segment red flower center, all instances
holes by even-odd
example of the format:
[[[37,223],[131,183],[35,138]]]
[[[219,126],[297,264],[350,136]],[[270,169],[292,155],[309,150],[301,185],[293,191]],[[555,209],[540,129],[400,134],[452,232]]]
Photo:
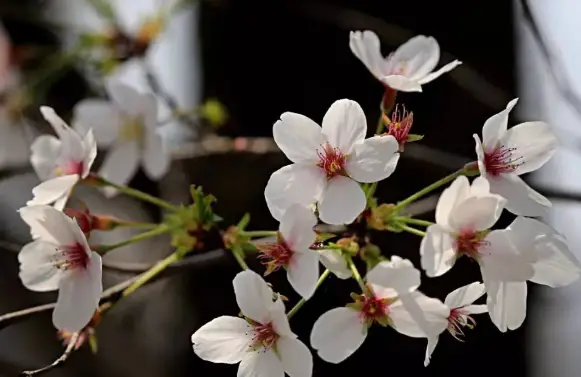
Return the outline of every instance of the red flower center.
[[[467,230],[459,232],[456,237],[455,243],[457,252],[461,254],[461,255],[465,255],[473,259],[479,259],[479,249],[489,244],[489,242],[485,240],[485,234],[482,232],[478,232],[471,230]]]
[[[400,112],[397,104],[394,110],[390,119],[385,115],[384,120],[388,129],[387,134],[393,136],[397,141],[400,147],[400,152],[403,151],[404,146],[407,141],[409,134],[411,128],[413,124],[413,112],[407,112],[402,105],[403,110]]]
[[[475,327],[476,323],[474,319],[462,308],[451,309],[450,315],[448,318],[448,331],[452,336],[458,340],[460,336],[464,336],[463,327],[467,327],[471,329]]]
[[[275,331],[271,322],[266,324],[254,324],[254,334],[252,340],[251,349],[256,350],[262,348],[267,349],[273,346],[274,343],[279,339],[279,335]]]
[[[71,161],[71,162],[66,163],[56,168],[56,174],[60,176],[61,175],[72,175],[76,174],[80,176],[83,174],[84,168],[84,164],[81,160],[80,162],[75,161]]]
[[[346,159],[345,154],[341,152],[338,148],[334,148],[328,143],[324,143],[321,147],[317,152],[320,162],[316,165],[324,170],[326,174],[328,179],[332,178],[338,175],[346,175],[345,169]]]
[[[370,297],[365,296],[361,296],[362,300],[361,305],[360,314],[365,321],[370,322],[383,318],[387,316],[389,312],[389,300],[384,298],[379,298],[374,295]]]
[[[488,175],[497,176],[503,173],[511,173],[515,171],[515,169],[523,163],[523,156],[513,157],[513,152],[515,152],[517,148],[508,148],[501,146],[489,151],[485,151],[484,156],[484,164]]]
[[[268,267],[264,275],[267,275],[285,266],[289,265],[294,254],[291,248],[283,238],[282,235],[278,234],[276,243],[269,243],[262,245],[256,245],[260,252],[259,259]]]
[[[62,253],[64,257],[64,261],[61,261],[58,265],[59,268],[66,269],[86,269],[89,263],[90,258],[85,249],[79,242],[73,245],[62,247]]]

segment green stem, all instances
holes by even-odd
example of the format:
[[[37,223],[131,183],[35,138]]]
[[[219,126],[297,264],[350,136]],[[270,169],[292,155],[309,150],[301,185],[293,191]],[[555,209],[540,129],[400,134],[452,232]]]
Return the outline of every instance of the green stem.
[[[419,230],[415,228],[410,227],[406,225],[401,224],[400,226],[402,230],[403,230],[409,233],[420,236],[421,237],[425,237],[426,233],[426,232]]]
[[[435,182],[414,194],[403,200],[398,203],[393,209],[394,212],[399,210],[405,207],[423,196],[440,187],[452,181],[458,177],[465,174],[465,169],[461,169]]]
[[[128,228],[147,229],[153,229],[158,228],[159,224],[152,223],[140,222],[124,221],[120,220],[116,222],[116,226],[120,228]]]
[[[287,313],[287,318],[290,319],[295,315],[306,302],[307,300],[303,298]],[[321,275],[318,280],[315,287],[315,290],[319,288],[320,286],[326,279],[329,276],[330,272],[327,268]]]
[[[397,217],[396,216],[395,221],[400,222],[406,224],[416,225],[421,226],[428,227],[434,224],[434,222],[429,221],[425,220],[412,218],[406,217]]]
[[[379,120],[378,120],[375,134],[381,134],[385,126],[383,122],[383,110],[382,110],[379,117]]]
[[[170,265],[182,259],[188,250],[181,249],[177,249],[176,251],[164,259],[159,262],[150,269],[142,274],[137,280],[123,291],[121,295],[122,297],[126,297],[135,291],[139,288],[147,283],[163,271]]]
[[[352,256],[346,255],[345,257],[348,265],[350,269],[352,272],[354,278],[357,282],[359,286],[363,293],[368,293],[368,289],[361,276],[351,257]]]
[[[236,260],[242,269],[245,270],[249,269],[249,268],[243,257],[244,253],[242,249],[241,249],[239,245],[234,245],[231,249],[231,251]]]
[[[148,202],[170,211],[177,211],[179,207],[168,202],[130,187],[118,185],[107,180],[102,177],[98,176],[94,176],[89,179],[89,183],[92,179],[96,180],[98,185],[104,186],[108,186],[116,189],[126,195],[134,197],[143,201]]]
[[[112,250],[122,247],[145,240],[151,238],[161,235],[170,231],[169,227],[165,225],[159,225],[158,227],[147,232],[141,233],[124,241],[115,244],[107,245],[100,245],[92,249],[97,252],[102,255],[103,255]]]
[[[251,238],[262,237],[266,237],[275,236],[277,233],[277,231],[240,231],[238,235]]]

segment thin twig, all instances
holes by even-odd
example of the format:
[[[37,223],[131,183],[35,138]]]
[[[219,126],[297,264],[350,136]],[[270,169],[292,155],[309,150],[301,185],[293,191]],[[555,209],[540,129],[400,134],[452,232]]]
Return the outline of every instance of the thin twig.
[[[29,371],[25,371],[21,372],[20,376],[26,376],[28,377],[42,374],[47,372],[61,365],[66,361],[73,351],[81,333],[77,332],[72,334],[71,338],[63,354],[51,364],[42,368],[35,370]]]

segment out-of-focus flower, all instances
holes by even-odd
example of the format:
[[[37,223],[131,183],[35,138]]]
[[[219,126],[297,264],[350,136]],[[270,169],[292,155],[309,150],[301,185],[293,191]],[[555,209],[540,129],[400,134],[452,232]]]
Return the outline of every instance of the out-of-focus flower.
[[[49,204],[54,203],[55,208],[62,210],[66,204],[72,190],[78,181],[87,177],[97,154],[97,147],[92,130],[89,129],[83,138],[65,123],[51,107],[41,107],[41,112],[45,119],[50,123],[58,137],[44,135],[37,138],[31,146],[31,163],[38,176],[43,182],[32,190],[34,197],[27,205]]]
[[[365,140],[367,125],[365,115],[359,104],[351,100],[343,99],[333,103],[323,118],[322,127],[303,115],[288,112],[281,115],[281,119],[274,124],[273,133],[275,141],[279,147],[293,163],[284,167],[273,173],[265,189],[265,199],[273,217],[280,219],[288,207],[294,203],[298,203],[307,206],[317,202],[320,220],[329,224],[343,224],[353,222],[366,207],[365,195],[358,182],[377,182],[390,176],[395,169],[399,158],[397,141],[391,136],[376,136]]]
[[[97,307],[102,291],[102,267],[101,258],[96,252],[92,252],[83,233],[76,222],[57,209],[46,205],[23,207],[19,211],[22,218],[30,227],[34,240],[23,247],[19,254],[20,270],[20,278],[24,286],[32,291],[45,292],[59,289],[57,304],[53,313],[53,323],[57,329],[75,332],[82,330],[90,321]]]
[[[518,124],[507,131],[508,115],[519,99],[514,99],[507,105],[506,109],[488,119],[483,126],[481,141],[478,135],[474,134],[480,174],[488,180],[491,192],[498,194],[507,199],[506,209],[517,215],[528,216],[542,216],[551,206],[550,201],[527,185],[519,176],[536,170],[543,166],[553,155],[558,145],[557,139],[549,125],[543,122],[529,122]]]
[[[140,165],[151,180],[159,180],[168,172],[171,160],[171,156],[163,144],[162,138],[158,132],[157,106],[155,97],[150,94],[144,94],[127,85],[112,81],[107,87],[111,100],[95,99],[86,99],[77,104],[74,111],[74,125],[76,129],[83,130],[89,127],[94,130],[95,138],[98,144],[111,147],[98,173],[104,178],[118,185],[126,185],[136,173]],[[118,192],[114,189],[108,187],[103,189],[108,196],[113,196]]]
[[[457,59],[434,71],[440,59],[440,48],[435,38],[422,35],[415,36],[402,45],[394,52],[384,58],[381,53],[379,37],[371,30],[365,31],[351,31],[350,36],[350,47],[355,56],[362,62],[373,75],[385,85],[395,90],[407,92],[422,92],[422,86],[434,80],[443,74],[450,71],[462,63]]]
[[[281,376],[285,373],[292,377],[308,377],[312,375],[313,362],[311,353],[305,344],[301,342],[291,330],[285,311],[284,303],[279,299],[273,302],[273,291],[259,275],[250,270],[245,270],[236,276],[233,283],[237,302],[245,318],[222,316],[211,321],[200,328],[191,336],[194,352],[202,359],[216,363],[235,364],[239,362],[238,377],[262,377]]]

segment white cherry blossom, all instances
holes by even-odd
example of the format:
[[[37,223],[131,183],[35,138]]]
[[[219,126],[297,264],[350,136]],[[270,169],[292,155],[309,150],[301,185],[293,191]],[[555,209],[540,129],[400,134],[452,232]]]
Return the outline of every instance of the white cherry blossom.
[[[27,205],[34,205],[54,203],[55,208],[62,210],[66,204],[72,190],[78,181],[87,177],[97,154],[97,147],[92,130],[89,129],[83,138],[65,123],[51,107],[41,107],[40,110],[45,119],[51,124],[58,138],[51,135],[44,135],[37,138],[31,146],[31,163],[38,176],[43,182],[32,190],[34,197]]]
[[[527,185],[519,176],[536,170],[543,166],[553,155],[556,149],[558,142],[549,125],[543,122],[528,122],[519,124],[507,130],[508,115],[519,99],[515,99],[508,103],[506,109],[491,117],[485,122],[482,132],[482,140],[475,134],[477,160],[481,175],[489,181],[491,192],[507,198],[506,209],[517,215],[528,216],[540,216],[545,214],[547,209],[551,207],[550,201]]]
[[[33,241],[24,246],[20,252],[18,257],[20,264],[20,278],[24,286],[33,291],[42,292],[59,290],[57,303],[53,315],[53,323],[57,329],[75,332],[80,330],[88,324],[97,308],[102,290],[102,269],[101,258],[96,252],[92,252],[82,231],[76,222],[57,209],[47,205],[27,206],[19,210],[22,219],[30,226],[33,237]]]
[[[420,272],[414,268],[410,261],[394,256],[391,261],[379,263],[375,268],[370,271],[367,277],[369,289],[372,295],[363,294],[356,297],[356,302],[347,306],[333,309],[325,313],[315,322],[311,335],[311,346],[316,349],[320,358],[331,363],[340,363],[354,353],[362,344],[366,338],[370,326],[375,323],[385,326],[389,325],[402,334],[412,337],[422,337],[439,331],[442,322],[441,318],[448,318],[450,310],[443,303],[436,299],[429,298],[416,290],[420,284]],[[417,321],[419,313],[422,320]]]
[[[273,131],[274,139],[278,146],[293,163],[284,167],[273,173],[265,188],[265,197],[271,213],[279,221],[288,207],[294,202],[307,206],[317,201],[320,220],[329,224],[343,224],[353,222],[366,206],[365,195],[358,182],[377,182],[390,176],[395,169],[399,157],[398,144],[393,136],[376,136],[365,140],[367,125],[365,115],[358,103],[345,99],[334,102],[323,118],[322,127],[303,115],[287,112],[281,115],[281,119],[274,124]]]
[[[101,146],[110,147],[99,173],[104,178],[119,185],[126,185],[136,173],[141,164],[148,177],[153,180],[159,180],[168,172],[171,159],[169,153],[165,147],[161,136],[158,132],[159,128],[156,99],[154,95],[139,92],[135,89],[119,82],[109,81],[107,87],[110,100],[100,99],[85,99],[77,104],[74,111],[74,127],[80,130],[90,127],[94,130],[96,141]],[[109,196],[116,194],[116,190],[109,187],[103,190]]]
[[[333,273],[334,275],[343,280],[351,278],[353,274],[351,270],[347,264],[345,258],[338,250],[328,249],[322,249],[318,251],[319,253],[319,259],[321,263],[327,269]]]
[[[473,314],[479,314],[487,312],[487,305],[474,305],[473,303],[485,294],[485,287],[483,283],[475,282],[455,290],[446,296],[444,303],[450,310],[449,316],[441,318],[442,327],[441,332],[447,331],[456,339],[461,340],[460,337],[464,335],[463,327],[473,328],[476,324],[475,320],[470,316]],[[439,334],[431,334],[428,338],[428,344],[424,363],[425,367],[429,364],[431,356],[434,351],[439,339]]]
[[[312,229],[317,223],[317,219],[311,210],[299,204],[294,204],[286,211],[281,220],[276,242],[272,243],[256,244],[261,253],[260,257],[267,266],[266,275],[282,267],[286,269],[289,282],[296,292],[306,299],[310,298],[314,293],[319,275],[319,256],[317,252],[310,250],[310,246],[316,241],[316,234]]]
[[[245,270],[237,275],[233,282],[237,303],[245,318],[226,316],[218,317],[198,329],[192,336],[193,350],[201,358],[209,362],[232,364],[240,363],[237,377],[282,377],[285,373],[292,377],[308,377],[312,375],[313,362],[311,353],[305,344],[301,342],[291,330],[286,316],[283,302],[279,298],[273,303],[273,291],[259,275],[250,270]]]
[[[434,80],[443,74],[450,71],[462,63],[457,59],[434,71],[440,59],[440,48],[435,38],[422,35],[415,36],[406,42],[385,58],[381,53],[381,47],[379,38],[373,31],[367,30],[365,31],[351,31],[350,36],[350,47],[355,56],[362,62],[373,75],[385,85],[395,90],[407,92],[422,92],[422,86]]]
[[[518,216],[507,229],[495,231],[491,234],[494,238],[496,248],[504,248],[506,253],[517,254],[529,261],[528,281],[552,287],[560,287],[568,285],[578,280],[581,274],[581,265],[576,257],[570,251],[563,236],[557,233],[553,229],[537,220]],[[495,276],[488,275],[486,269],[482,269],[483,277],[487,292],[487,306],[493,323],[502,331],[513,330],[521,326],[526,316],[527,286],[526,281],[507,281]],[[505,268],[510,269],[510,264]]]

